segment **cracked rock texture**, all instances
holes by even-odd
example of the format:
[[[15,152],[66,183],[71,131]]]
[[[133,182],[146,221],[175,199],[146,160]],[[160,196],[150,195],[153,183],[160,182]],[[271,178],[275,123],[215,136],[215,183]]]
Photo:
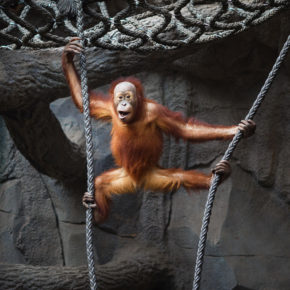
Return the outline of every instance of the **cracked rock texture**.
[[[257,126],[256,134],[240,143],[232,159],[233,174],[218,190],[210,226],[201,289],[208,290],[250,289],[290,290],[290,222],[289,218],[290,206],[290,58],[289,55],[255,119]],[[3,116],[0,120],[0,259],[1,263],[47,266],[78,266],[86,264],[85,247],[85,213],[80,201],[84,186],[83,180],[71,183],[65,182],[56,175],[50,174],[52,166],[45,172],[45,163],[38,172],[31,164],[39,150],[37,138],[26,157],[25,149],[15,145],[20,143],[22,139],[11,120],[16,113],[9,104],[9,114],[2,108]],[[210,123],[230,125],[238,123],[246,114],[268,73],[282,45],[290,31],[289,12],[278,16],[256,28],[229,39],[202,47],[193,53],[176,59],[170,63],[152,63],[151,70],[136,68],[136,75],[144,84],[146,96],[166,105],[171,109]],[[97,263],[102,265],[130,254],[131,249],[139,246],[143,251],[152,246],[165,250],[174,269],[173,289],[191,289],[198,238],[207,192],[203,191],[188,193],[183,188],[177,192],[165,195],[158,193],[140,192],[136,194],[114,197],[112,210],[109,219],[102,225],[94,228],[94,241]],[[216,141],[199,144],[190,144],[167,137],[161,162],[163,167],[180,167],[208,172],[221,157],[227,146],[226,142]],[[55,95],[49,99],[51,111],[55,114],[66,137],[79,148],[71,153],[82,152],[84,147],[84,134],[81,114],[75,108],[70,99],[58,94],[58,80],[50,84],[56,86]],[[110,125],[94,121],[95,171],[96,175],[115,165],[109,148],[110,138]],[[57,152],[62,164],[58,165],[58,170],[66,170],[66,161],[62,156],[62,152]],[[54,57],[54,66],[60,71],[59,50],[58,57]],[[0,79],[4,76],[3,61],[0,55]],[[109,86],[103,81],[104,86],[97,89],[105,91]],[[84,164],[82,160],[72,164]],[[110,62],[105,71],[110,71]],[[26,74],[24,69],[17,74]],[[9,69],[5,67],[5,73],[9,74]]]

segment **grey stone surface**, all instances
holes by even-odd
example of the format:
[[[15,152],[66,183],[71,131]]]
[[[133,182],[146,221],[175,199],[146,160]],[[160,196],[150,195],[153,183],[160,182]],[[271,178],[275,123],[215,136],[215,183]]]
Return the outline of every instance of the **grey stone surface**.
[[[1,177],[0,198],[1,202],[0,209],[1,218],[0,239],[0,261],[8,263],[26,263],[34,265],[62,265],[62,252],[58,228],[55,216],[55,211],[50,194],[41,176],[18,151],[10,138],[4,123],[1,117],[0,123],[1,139],[0,137],[1,147]]]
[[[289,271],[290,265],[290,223],[289,219],[290,189],[289,177],[290,173],[290,113],[290,58],[289,55],[256,118],[257,130],[254,136],[240,143],[232,159],[233,174],[218,190],[210,226],[201,289],[211,290],[248,289],[288,290],[290,285]],[[173,62],[161,63],[155,67],[136,74],[144,84],[146,96],[166,105],[172,110],[182,111],[186,117],[193,116],[203,121],[218,124],[237,124],[246,114],[270,69],[282,44],[290,30],[289,13],[275,18],[265,24],[237,36],[211,45]],[[0,126],[0,262],[39,265],[54,265],[77,266],[86,264],[84,239],[84,210],[79,202],[85,187],[83,183],[66,184],[36,171],[15,146],[2,119]],[[168,254],[170,263],[174,268],[174,289],[191,289],[198,238],[207,191],[187,193],[183,188],[176,193],[166,194],[143,192],[114,198],[110,218],[103,224],[93,230],[97,264],[116,263],[120,257],[149,251],[152,246],[161,248]],[[218,162],[227,146],[227,142],[216,141],[199,144],[189,144],[166,137],[161,164],[165,167],[179,167],[207,172]],[[74,107],[69,98],[61,98],[49,105],[59,121],[66,138],[83,149],[84,139],[82,116]],[[114,166],[109,146],[110,140],[110,125],[94,121],[95,169],[96,175]],[[54,55],[51,61],[58,62],[60,57]],[[54,98],[58,98],[56,90]]]

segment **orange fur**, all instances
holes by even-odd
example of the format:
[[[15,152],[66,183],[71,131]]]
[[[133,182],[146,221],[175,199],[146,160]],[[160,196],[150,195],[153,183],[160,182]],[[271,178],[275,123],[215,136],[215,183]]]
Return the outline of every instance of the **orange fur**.
[[[120,194],[134,192],[138,186],[150,190],[167,192],[173,190],[177,190],[181,185],[188,189],[204,189],[209,188],[211,176],[193,170],[187,171],[180,169],[161,169],[158,165],[159,159],[162,153],[163,141],[162,132],[172,135],[177,138],[181,138],[195,142],[200,141],[232,138],[237,129],[237,126],[216,126],[197,122],[192,120],[186,121],[180,113],[172,112],[167,108],[151,100],[145,99],[142,86],[140,81],[134,78],[122,78],[112,83],[110,90],[110,98],[90,92],[90,101],[91,115],[99,119],[108,120],[112,121],[112,133],[111,147],[112,153],[119,168],[108,171],[95,178],[95,199],[99,209],[93,213],[97,222],[101,222],[105,220],[109,211],[112,194]],[[133,83],[136,88],[136,92],[137,104],[133,121],[125,124],[119,119],[113,100],[115,86],[124,81]],[[82,110],[82,103],[79,80],[75,67],[66,59],[63,63],[63,67],[72,93],[72,97],[76,105]]]
[[[97,95],[95,92],[91,91],[89,96],[90,98],[90,112],[91,116],[97,119],[101,119],[105,121],[110,121],[112,118],[111,108],[112,104],[111,99],[109,96],[107,96],[100,94]]]
[[[138,181],[147,170],[149,170],[158,163],[160,156],[162,152],[163,142],[161,131],[157,129],[153,124],[147,124],[144,122],[137,123],[136,126],[124,127],[118,127],[117,122],[113,122],[111,146],[112,153],[115,158],[117,165],[124,168],[132,178]]]
[[[167,134],[172,135],[177,138],[183,137],[182,127],[186,125],[186,122],[180,112],[173,112],[171,111],[167,108],[163,106],[157,104],[156,109],[156,113],[158,117],[157,120],[158,125],[162,130],[164,132]]]
[[[116,169],[112,169],[107,171],[101,175],[95,178],[95,198],[98,208],[98,210],[94,212],[95,221],[100,222],[104,221],[107,217],[109,212],[111,200],[111,194],[122,194],[132,192],[136,189],[136,184],[127,173],[124,169],[120,168]]]
[[[211,175],[206,175],[200,172],[193,170],[187,170],[187,171],[180,169],[167,169],[155,168],[150,171],[144,176],[142,181],[143,183],[143,187],[148,190],[159,191],[167,192],[174,191],[180,188],[180,186],[184,186],[187,190],[194,189],[208,189],[210,184],[211,179]]]
[[[181,113],[173,112],[167,108],[153,101],[144,98],[142,86],[136,79],[123,79],[113,82],[110,91],[112,101],[114,89],[119,82],[128,81],[134,84],[136,88],[139,107],[137,117],[134,122],[126,125],[121,123],[116,114],[112,116],[112,132],[111,149],[117,165],[125,170],[126,174],[125,182],[118,182],[125,171],[115,171],[113,176],[108,179],[107,172],[96,178],[96,187],[95,198],[99,208],[99,214],[94,215],[104,220],[108,214],[109,206],[112,194],[116,194],[127,193],[135,191],[136,186],[150,190],[167,192],[173,190],[177,190],[180,186],[184,186],[187,190],[194,189],[205,189],[209,188],[211,176],[193,170],[187,171],[179,169],[161,169],[157,167],[162,152],[163,144],[163,139],[162,132],[172,135],[178,138],[190,139],[194,140],[200,136],[191,136],[185,128],[187,124],[198,124],[191,121],[186,122]],[[199,124],[209,130],[222,127],[201,123]],[[213,132],[209,131],[206,137],[210,139]],[[225,132],[221,133],[224,137]],[[120,172],[120,176],[116,173]]]

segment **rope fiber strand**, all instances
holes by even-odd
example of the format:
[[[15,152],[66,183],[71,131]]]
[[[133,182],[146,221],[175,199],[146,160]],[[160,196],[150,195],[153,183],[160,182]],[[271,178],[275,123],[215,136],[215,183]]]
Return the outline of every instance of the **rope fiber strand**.
[[[211,213],[216,192],[221,176],[215,174],[209,190],[207,201],[205,207],[200,234],[196,259],[194,278],[193,286],[193,290],[199,290],[200,288],[202,269],[204,257],[207,236]],[[248,113],[245,120],[253,119],[257,111],[265,97],[271,86],[274,80],[277,75],[278,71],[286,56],[290,46],[290,35],[289,35],[274,65],[256,99]],[[228,161],[231,157],[237,145],[242,137],[242,133],[239,131],[234,137],[230,143],[222,159]]]
[[[86,61],[85,50],[80,54],[80,71],[81,87],[83,102],[83,109],[85,133],[86,145],[87,172],[87,191],[92,197],[94,191],[93,158],[92,128],[91,124],[89,104],[89,96],[88,91]],[[86,242],[87,256],[88,266],[90,285],[91,290],[97,290],[95,271],[94,262],[93,248],[92,233],[92,208],[88,208],[86,211]],[[83,29],[83,15],[82,0],[74,0],[77,8],[77,25],[78,35],[81,40],[80,40],[83,47],[85,49],[85,45]]]

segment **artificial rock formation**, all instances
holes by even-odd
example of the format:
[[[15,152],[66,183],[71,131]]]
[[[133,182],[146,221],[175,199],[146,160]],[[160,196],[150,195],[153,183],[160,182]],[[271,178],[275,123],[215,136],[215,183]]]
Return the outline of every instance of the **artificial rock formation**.
[[[84,212],[80,200],[84,189],[84,143],[82,117],[67,96],[68,92],[60,67],[61,49],[37,51],[1,51],[0,60],[0,110],[2,115],[0,132],[0,262],[8,265],[0,265],[0,289],[11,289],[21,282],[34,277],[38,283],[35,289],[87,289],[85,273]],[[209,233],[201,289],[252,289],[285,290],[289,288],[290,282],[288,271],[290,264],[289,206],[290,202],[289,164],[290,118],[289,114],[290,72],[290,60],[289,55],[274,84],[256,117],[257,129],[255,136],[241,142],[232,160],[233,174],[218,190]],[[139,55],[131,52],[111,52],[99,50],[88,54],[89,74],[92,86],[105,91],[110,80],[122,75],[134,74],[144,82],[146,96],[166,105],[171,109],[210,123],[235,124],[246,115],[247,111],[258,92],[290,30],[288,11],[253,29],[222,41],[198,47],[195,51],[177,51],[166,54]],[[126,278],[132,276],[132,285],[139,278],[146,282],[139,287],[154,289],[159,281],[167,289],[191,289],[196,249],[206,195],[206,190],[189,194],[182,189],[175,193],[167,194],[145,192],[115,197],[110,217],[104,224],[94,228],[94,241],[99,282],[108,274],[115,282],[112,289],[134,288]],[[178,167],[208,171],[221,157],[226,147],[226,142],[217,141],[199,144],[178,143],[172,138],[166,138],[165,148],[161,163],[164,167]],[[110,134],[110,125],[93,121],[95,150],[95,173],[99,174],[106,169],[115,166],[109,150]],[[54,274],[58,277],[72,271],[71,280],[85,281],[77,288],[61,288],[63,284],[57,279],[45,279]],[[114,273],[124,268],[121,263],[130,256],[128,270],[136,264],[140,265],[140,273],[133,271],[123,278]],[[151,275],[159,272],[158,278]],[[46,268],[51,275],[44,274]],[[26,286],[22,289],[33,289]]]

